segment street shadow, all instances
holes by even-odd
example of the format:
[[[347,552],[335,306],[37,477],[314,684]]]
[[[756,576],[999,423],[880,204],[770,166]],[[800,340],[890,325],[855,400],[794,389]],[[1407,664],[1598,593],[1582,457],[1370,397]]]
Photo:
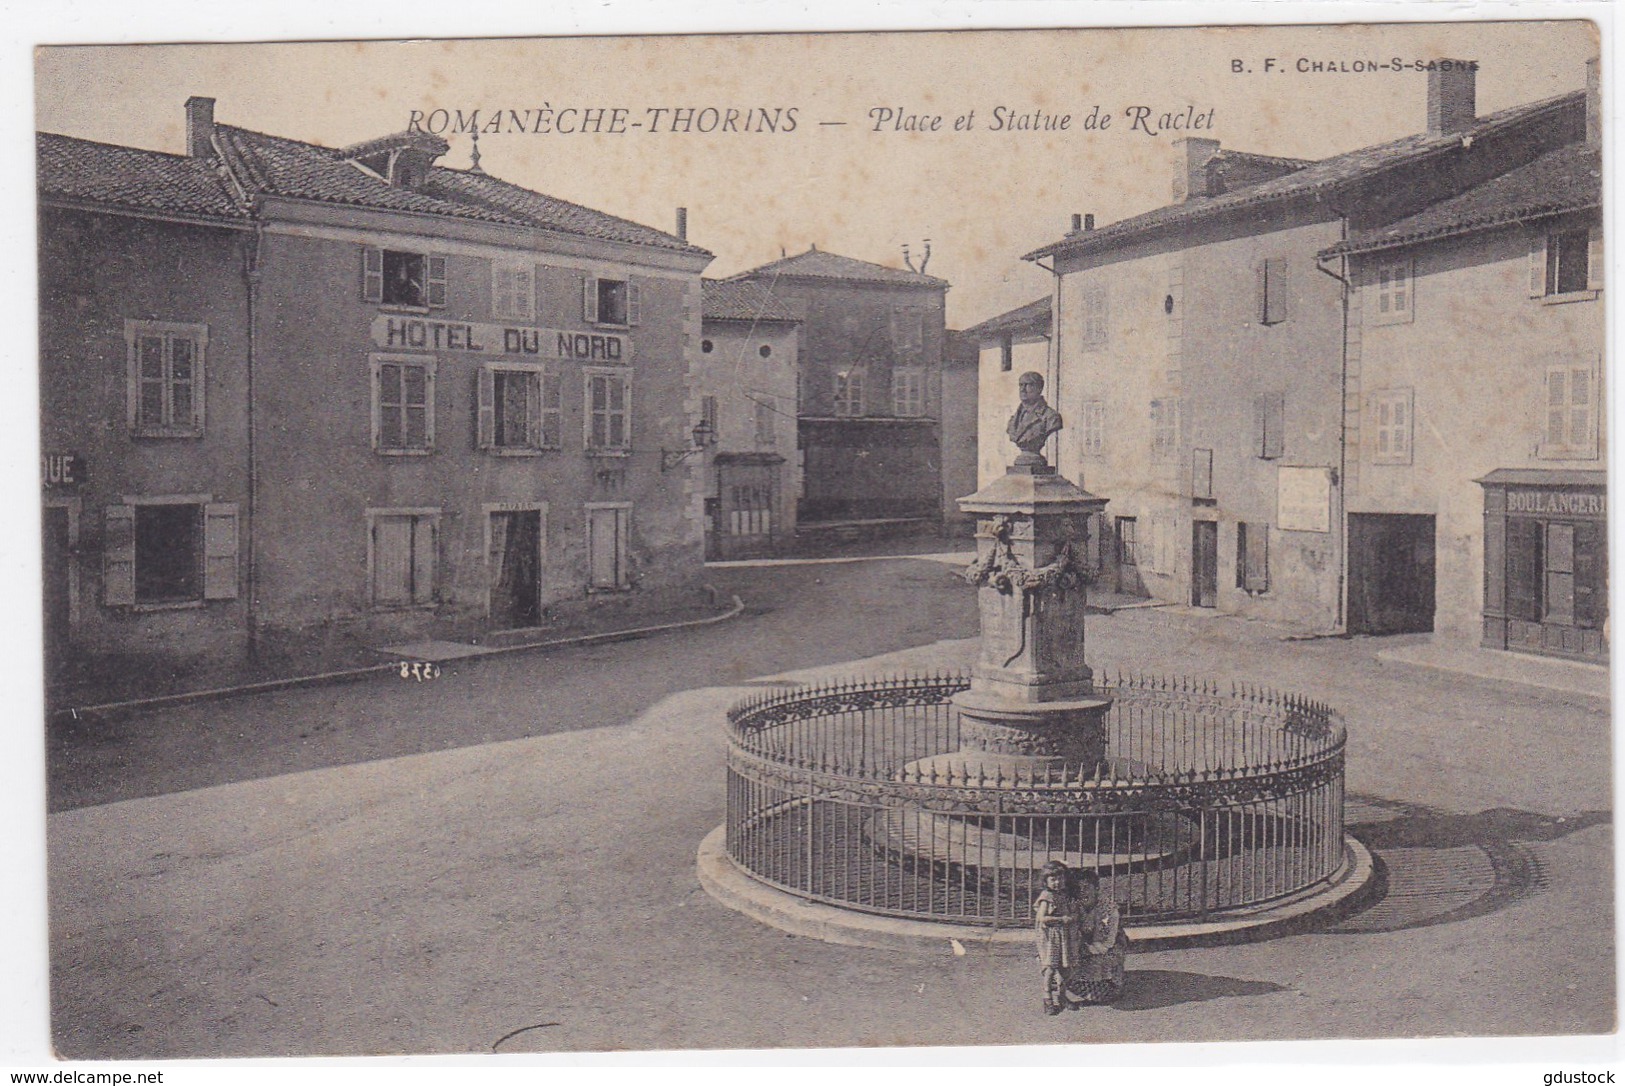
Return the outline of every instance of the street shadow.
[[[1551,816],[1513,808],[1493,808],[1469,815],[1372,797],[1351,797],[1347,831],[1372,851],[1377,871],[1376,891],[1359,910],[1323,931],[1345,934],[1392,932],[1449,923],[1487,915],[1545,889],[1544,870],[1531,844],[1547,843],[1595,826],[1612,824],[1611,811],[1586,811],[1574,816]]]
[[[1126,971],[1123,993],[1110,1005],[1118,1011],[1144,1011],[1227,998],[1276,994],[1290,989],[1272,982],[1248,980],[1180,971],[1151,969]]]

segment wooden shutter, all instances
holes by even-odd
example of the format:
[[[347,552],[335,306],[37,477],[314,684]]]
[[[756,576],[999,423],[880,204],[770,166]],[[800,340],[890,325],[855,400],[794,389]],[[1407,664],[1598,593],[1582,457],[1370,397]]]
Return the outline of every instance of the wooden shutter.
[[[494,372],[489,366],[482,366],[477,372],[476,409],[477,419],[476,432],[478,449],[491,449],[495,443],[495,411]]]
[[[234,503],[212,503],[204,506],[204,561],[203,598],[207,600],[218,599],[235,599],[238,595],[238,506]]]
[[[362,254],[362,297],[365,302],[378,303],[382,301],[383,285],[383,252],[380,248],[364,247]]]
[[[1598,290],[1603,289],[1604,277],[1604,269],[1603,232],[1600,224],[1589,229],[1588,246],[1587,289]]]
[[[1283,432],[1284,420],[1284,394],[1266,394],[1255,398],[1254,408],[1255,422],[1255,447],[1257,456],[1264,459],[1275,459],[1283,456],[1284,438]]]
[[[1528,264],[1528,293],[1530,297],[1542,297],[1546,294],[1547,278],[1547,237],[1543,234],[1530,237]]]
[[[1246,542],[1246,591],[1259,593],[1267,591],[1269,585],[1268,568],[1268,526],[1263,524],[1254,525],[1248,532]]]
[[[417,604],[430,603],[434,600],[438,547],[436,518],[429,516],[416,516],[412,518],[412,559],[413,565],[412,602]]]
[[[583,280],[583,320],[589,323],[596,323],[598,319],[598,278],[591,275],[586,275]]]
[[[542,395],[543,375],[537,371],[526,374],[526,425],[526,447],[534,449],[544,447],[542,424]]]
[[[134,507],[126,505],[107,506],[105,512],[103,550],[103,582],[104,604],[109,607],[127,607],[135,604],[135,556]]]
[[[426,304],[432,308],[446,307],[447,301],[447,257],[428,254],[425,258],[426,274]]]
[[[514,270],[512,287],[515,301],[515,311],[521,320],[534,320],[534,294],[534,267],[526,267]]]
[[[1255,279],[1256,299],[1255,310],[1259,324],[1269,324],[1268,295],[1268,260],[1260,260],[1255,268]]]
[[[638,278],[629,277],[626,284],[627,295],[626,308],[626,321],[629,326],[636,326],[640,323],[641,300],[641,286]]]
[[[1269,277],[1271,316],[1271,321],[1277,323],[1286,321],[1290,315],[1289,309],[1290,279],[1288,262],[1284,258],[1270,261]]]
[[[537,438],[541,448],[558,448],[562,446],[562,384],[560,375],[553,373],[542,373],[539,382],[543,404],[542,411],[543,428]]]

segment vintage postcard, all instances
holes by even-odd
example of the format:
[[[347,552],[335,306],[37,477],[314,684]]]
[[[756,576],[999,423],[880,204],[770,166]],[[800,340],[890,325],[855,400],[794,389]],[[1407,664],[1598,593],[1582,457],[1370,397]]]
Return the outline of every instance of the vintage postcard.
[[[41,46],[34,56],[50,1045],[69,1061],[838,1048],[1609,1035],[1617,1023],[1609,640],[1603,27],[1550,21]]]

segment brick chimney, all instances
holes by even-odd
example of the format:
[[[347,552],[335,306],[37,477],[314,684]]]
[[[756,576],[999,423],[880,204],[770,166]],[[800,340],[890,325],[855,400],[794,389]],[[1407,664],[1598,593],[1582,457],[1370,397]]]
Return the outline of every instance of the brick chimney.
[[[687,242],[688,238],[688,208],[679,206],[676,210],[676,236],[680,241]]]
[[[212,141],[215,127],[214,112],[216,101],[213,97],[191,96],[185,102],[187,155],[191,157],[207,157],[213,154]]]
[[[1213,194],[1210,190],[1210,178],[1207,166],[1220,149],[1220,143],[1215,140],[1193,137],[1186,137],[1175,140],[1176,164],[1173,186],[1173,199],[1177,202],[1184,202],[1194,197],[1205,197]]]
[[[1428,72],[1427,116],[1427,135],[1440,136],[1463,131],[1472,125],[1476,119],[1476,72],[1473,62],[1441,59],[1435,68]]]
[[[1588,143],[1600,144],[1602,137],[1602,115],[1600,99],[1600,58],[1594,57],[1586,61],[1586,139]]]

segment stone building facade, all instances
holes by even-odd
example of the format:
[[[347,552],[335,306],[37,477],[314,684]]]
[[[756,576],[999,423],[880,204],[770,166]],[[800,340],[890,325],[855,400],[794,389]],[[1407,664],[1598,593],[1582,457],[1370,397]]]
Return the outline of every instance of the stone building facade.
[[[60,290],[46,296],[43,357],[70,371],[98,358],[99,384],[68,376],[80,396],[47,395],[43,409],[48,448],[87,449],[121,491],[83,495],[81,520],[105,523],[105,534],[79,542],[76,642],[146,652],[159,621],[219,648],[203,630],[224,623],[246,637],[339,629],[376,642],[539,626],[591,609],[660,609],[694,588],[701,566],[703,501],[693,465],[662,472],[662,449],[685,448],[701,406],[688,376],[700,333],[700,273],[711,255],[680,237],[521,189],[482,172],[435,166],[448,147],[439,138],[411,131],[337,150],[215,123],[212,99],[187,102],[187,157],[40,137],[79,152],[41,160],[42,273],[48,283],[79,278],[64,268],[97,265],[88,303]],[[149,227],[117,204],[131,190],[161,205],[181,176],[193,188],[213,180],[224,220]],[[167,249],[161,232],[183,228],[199,259],[126,256]],[[165,413],[161,432],[146,428],[149,401],[171,415],[183,400],[196,406],[190,428]],[[206,399],[187,393],[182,356],[195,351]],[[72,319],[87,304],[106,314],[103,327]],[[87,177],[104,179],[103,191],[74,195]],[[127,364],[129,385],[110,376]],[[122,526],[133,521],[133,554]]]

